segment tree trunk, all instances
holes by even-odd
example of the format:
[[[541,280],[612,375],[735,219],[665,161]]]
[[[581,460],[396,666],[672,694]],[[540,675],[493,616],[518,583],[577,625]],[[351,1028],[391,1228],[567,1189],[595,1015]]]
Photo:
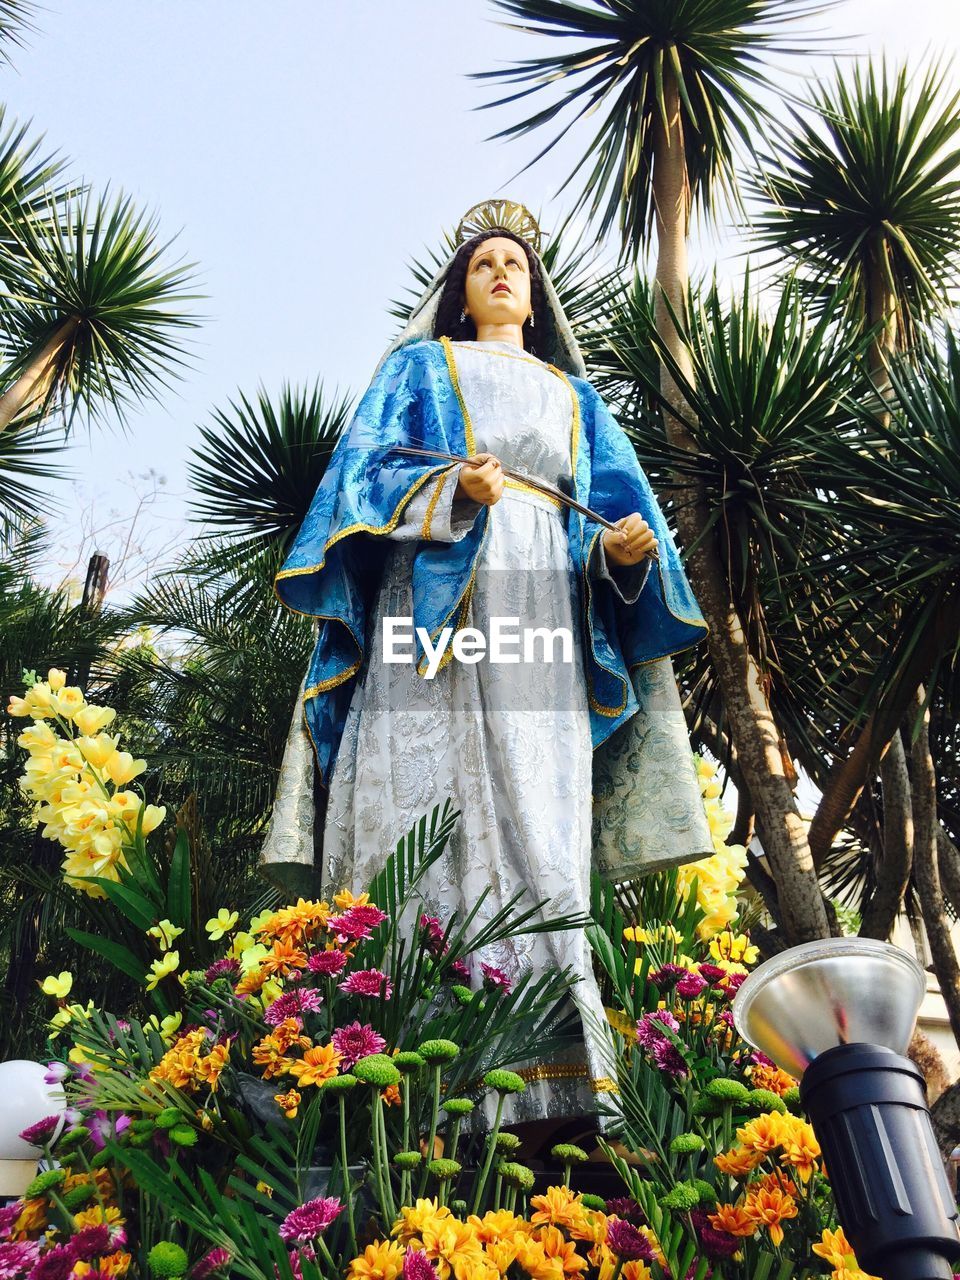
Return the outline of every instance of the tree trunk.
[[[939,874],[937,841],[937,803],[936,776],[929,743],[929,707],[924,714],[918,735],[912,747],[912,800],[914,820],[914,877],[934,969],[955,1039],[960,1047],[960,967],[950,934],[950,923],[944,907]]]
[[[900,910],[910,877],[914,854],[914,833],[910,778],[902,739],[899,731],[894,737],[881,764],[884,839],[882,856],[877,867],[875,888],[863,911],[860,935],[884,941],[888,939]]]
[[[0,397],[0,431],[6,429],[21,413],[42,403],[56,374],[60,354],[79,326],[79,318],[71,317],[62,324],[29,363],[24,371]]]
[[[937,837],[938,866],[941,879],[941,886],[955,913],[960,918],[960,853],[942,827],[938,825]]]
[[[829,936],[829,928],[805,830],[785,768],[780,748],[781,737],[772,713],[762,671],[748,647],[746,634],[730,594],[716,545],[706,537],[686,561],[691,583],[710,630],[707,642],[722,692],[727,721],[777,883],[785,933],[792,944]],[[689,199],[678,85],[669,70],[664,75],[665,122],[655,115],[653,191],[658,238],[655,303],[656,329],[688,379],[693,382],[692,360],[671,319],[663,295],[681,316],[688,291],[687,245]],[[685,484],[676,501],[678,527],[683,542],[691,548],[708,523],[708,507],[702,486]],[[672,444],[696,453],[697,444],[675,414],[664,410],[666,432]],[[661,367],[661,390],[666,403],[692,420],[692,413],[665,367]]]

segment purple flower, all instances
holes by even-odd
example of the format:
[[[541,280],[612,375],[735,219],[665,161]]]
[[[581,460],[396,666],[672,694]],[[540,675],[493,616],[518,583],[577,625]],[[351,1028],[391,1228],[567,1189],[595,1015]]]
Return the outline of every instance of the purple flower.
[[[668,963],[649,975],[649,980],[662,991],[668,990],[674,986],[680,978],[690,972],[681,966],[673,963]]]
[[[707,980],[698,973],[686,972],[676,985],[676,994],[683,999],[693,999],[699,996],[708,986]]]
[[[620,1261],[651,1261],[653,1257],[653,1250],[649,1241],[633,1224],[614,1218],[607,1223],[606,1244]]]
[[[98,1224],[84,1228],[71,1238],[69,1246],[76,1261],[90,1262],[93,1258],[110,1252],[116,1247],[111,1239],[110,1228],[105,1224]]]
[[[637,1025],[637,1040],[642,1047],[652,1050],[655,1044],[665,1040],[664,1027],[675,1033],[679,1031],[679,1024],[676,1018],[667,1010],[656,1010],[644,1014]]]
[[[127,1129],[131,1122],[130,1117],[122,1113],[113,1118],[104,1110],[97,1110],[86,1122],[89,1129],[91,1143],[97,1151],[103,1150],[107,1141],[117,1137]]]
[[[204,977],[206,983],[211,984],[220,978],[237,979],[240,975],[240,966],[237,960],[230,958],[224,958],[215,962],[206,969]]]
[[[503,970],[481,962],[481,970],[485,986],[490,990],[500,990],[507,994],[512,990],[512,981]]]
[[[39,1253],[39,1241],[23,1241],[14,1243],[0,1243],[0,1280],[12,1280],[24,1273],[29,1271],[36,1265]],[[20,1205],[16,1206],[19,1215]]]
[[[313,987],[286,993],[274,1000],[264,1013],[264,1021],[271,1026],[279,1026],[285,1019],[293,1017],[299,1018],[305,1013],[318,1011],[323,1003],[321,995]]]
[[[228,1265],[232,1258],[230,1251],[221,1247],[216,1247],[207,1252],[194,1266],[190,1273],[192,1280],[203,1280],[215,1271],[221,1270]]]
[[[444,930],[438,918],[422,914],[420,918],[420,927],[426,936],[424,940],[428,950],[441,955],[446,949],[444,941]]]
[[[382,996],[383,1000],[390,999],[392,993],[392,984],[388,976],[378,969],[365,969],[355,971],[339,984],[339,988],[347,994],[369,996]]]
[[[0,1238],[7,1238],[21,1211],[21,1203],[14,1201],[9,1204],[0,1206]]]
[[[331,1037],[332,1044],[343,1060],[341,1066],[343,1070],[348,1070],[359,1060],[372,1054],[380,1053],[386,1046],[386,1040],[369,1026],[356,1021],[350,1025],[334,1030]]]
[[[699,974],[711,985],[718,986],[722,984],[727,977],[726,971],[720,967],[707,963],[701,963],[698,967]]]
[[[387,919],[387,914],[373,904],[358,904],[350,908],[338,916],[330,916],[327,922],[329,928],[344,940],[361,941],[370,938],[374,929]]]
[[[651,1053],[654,1063],[660,1071],[675,1078],[685,1077],[688,1073],[688,1067],[686,1061],[674,1044],[664,1039],[657,1042],[652,1046]]]
[[[446,978],[451,981],[468,982],[470,978],[470,967],[468,961],[463,957],[452,962],[449,966],[446,972]]]
[[[696,1209],[691,1212],[691,1220],[706,1254],[712,1258],[726,1258],[732,1256],[740,1246],[738,1238],[727,1232],[715,1229],[709,1222],[708,1215],[702,1210]]]
[[[39,1258],[31,1273],[31,1280],[66,1280],[75,1265],[76,1260],[72,1250],[69,1245],[57,1245],[50,1249]]]
[[[52,1085],[60,1083],[71,1074],[71,1069],[69,1065],[65,1063],[55,1061],[47,1063],[47,1068],[44,1078],[44,1082],[48,1085]]]
[[[747,1057],[747,1062],[753,1065],[763,1065],[772,1068],[776,1066],[775,1062],[765,1054],[758,1050],[754,1050]]]
[[[437,1274],[436,1270],[424,1251],[414,1249],[408,1245],[403,1264],[402,1280],[436,1280]]]
[[[638,1202],[631,1197],[609,1198],[606,1202],[608,1215],[631,1222],[637,1225],[643,1222],[643,1212]]]
[[[19,1137],[30,1146],[40,1147],[48,1143],[56,1132],[61,1120],[60,1114],[47,1117],[22,1130]]]
[[[332,976],[340,973],[347,963],[347,957],[341,950],[333,949],[313,953],[308,957],[307,967],[311,972],[326,976]]]
[[[309,1201],[289,1213],[279,1227],[279,1234],[286,1243],[299,1242],[306,1243],[320,1236],[343,1210],[344,1206],[336,1197],[321,1197]]]
[[[316,1254],[311,1245],[304,1245],[299,1249],[291,1249],[288,1253],[289,1261],[294,1280],[303,1280],[302,1269],[302,1259],[306,1258],[311,1262],[316,1261]],[[274,1264],[275,1280],[280,1280],[279,1268]]]
[[[745,973],[733,973],[728,975],[723,989],[726,995],[731,998],[736,994],[748,975]]]

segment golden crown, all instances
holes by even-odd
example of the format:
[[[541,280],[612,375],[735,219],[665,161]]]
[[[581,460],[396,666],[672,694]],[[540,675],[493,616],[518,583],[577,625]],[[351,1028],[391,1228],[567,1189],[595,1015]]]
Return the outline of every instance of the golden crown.
[[[456,245],[461,245],[478,234],[493,230],[507,230],[518,236],[531,246],[536,253],[540,252],[542,233],[536,220],[524,205],[506,199],[495,199],[482,202],[469,209],[459,223],[456,234]]]

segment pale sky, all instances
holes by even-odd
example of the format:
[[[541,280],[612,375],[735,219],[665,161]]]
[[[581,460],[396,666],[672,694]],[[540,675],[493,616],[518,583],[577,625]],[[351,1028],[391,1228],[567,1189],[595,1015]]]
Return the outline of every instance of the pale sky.
[[[61,571],[98,549],[118,563],[128,547],[127,574],[113,588],[118,600],[150,555],[169,560],[175,543],[187,540],[185,463],[200,424],[240,389],[252,396],[260,383],[274,394],[285,380],[362,392],[393,329],[385,308],[410,282],[407,264],[478,200],[505,194],[540,212],[546,232],[568,211],[572,198],[553,196],[579,154],[577,133],[526,174],[513,178],[548,136],[494,144],[483,139],[517,117],[514,110],[474,111],[494,90],[466,76],[537,53],[538,40],[503,28],[489,0],[164,0],[49,0],[30,43],[0,75],[6,109],[72,161],[70,172],[98,189],[123,189],[158,215],[164,239],[178,233],[174,255],[197,263],[206,321],[196,335],[195,366],[173,395],[130,416],[128,434],[80,428],[68,456],[77,482],[55,486],[63,509],[51,523]],[[887,53],[921,71],[933,54],[955,54],[960,41],[960,7],[952,0],[847,0],[817,24],[846,53]],[[718,263],[726,279],[740,275],[743,242],[721,231],[694,241],[690,269],[698,273]],[[804,75],[829,70],[829,59],[813,57],[777,78],[802,93]]]

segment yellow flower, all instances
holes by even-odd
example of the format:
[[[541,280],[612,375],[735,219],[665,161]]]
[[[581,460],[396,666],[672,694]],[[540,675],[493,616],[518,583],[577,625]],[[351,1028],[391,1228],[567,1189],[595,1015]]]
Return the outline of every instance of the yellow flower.
[[[758,948],[750,943],[749,938],[743,934],[734,934],[728,930],[724,930],[716,935],[710,942],[709,950],[711,956],[716,962],[731,961],[737,964],[749,966],[754,964],[758,958],[759,954]]]
[[[234,959],[239,960],[244,951],[256,945],[256,940],[251,933],[241,931],[235,934],[231,940],[231,944],[228,956]],[[265,955],[267,951],[265,946],[261,955]]]
[[[347,1273],[347,1280],[396,1280],[402,1273],[405,1254],[404,1247],[397,1242],[381,1240],[367,1246],[364,1253],[351,1261]]]
[[[57,691],[53,691],[50,698],[50,704],[53,710],[63,718],[67,720],[72,720],[73,716],[85,705],[85,701],[82,690],[77,687],[62,687]]]
[[[73,716],[73,722],[84,736],[96,735],[114,721],[117,713],[112,708],[95,706],[88,704],[76,711]]]
[[[414,1205],[401,1207],[398,1217],[391,1230],[391,1234],[399,1236],[401,1243],[405,1244],[416,1238],[421,1238],[424,1230],[428,1227],[434,1225],[437,1220],[449,1219],[452,1215],[450,1207],[439,1205],[437,1199],[418,1198]]]
[[[302,1096],[297,1090],[290,1090],[285,1093],[275,1095],[274,1099],[283,1111],[286,1119],[294,1119],[297,1114],[300,1103],[302,1100]]]
[[[112,736],[101,732],[94,737],[88,736],[81,736],[75,740],[76,745],[86,761],[95,769],[102,770],[108,761],[117,751],[117,745],[120,739],[119,735]]]
[[[168,951],[174,940],[183,934],[184,929],[175,925],[168,919],[164,919],[146,930],[146,935],[158,941],[162,951]]]
[[[748,1237],[754,1235],[759,1224],[757,1218],[746,1205],[718,1204],[716,1211],[708,1214],[708,1220],[715,1229],[739,1237]]]
[[[817,1168],[816,1160],[821,1154],[821,1149],[811,1126],[798,1117],[786,1116],[782,1118],[786,1122],[782,1127],[782,1138],[783,1152],[781,1156],[781,1164],[788,1165],[795,1169],[805,1185]]]
[[[159,826],[164,821],[166,814],[166,810],[165,806],[157,806],[150,804],[144,805],[141,829],[144,836],[148,835]]]
[[[773,1244],[779,1246],[785,1237],[781,1222],[798,1216],[798,1207],[793,1197],[777,1187],[768,1187],[754,1193],[748,1194],[745,1201],[745,1209],[759,1224],[767,1227]]]
[[[117,751],[106,761],[105,768],[108,775],[116,786],[124,786],[146,769],[146,761],[134,759],[130,753],[123,751]]]
[[[21,732],[16,741],[22,747],[34,754],[49,754],[62,741],[45,721],[36,721]]]
[[[216,917],[207,921],[205,928],[212,940],[217,941],[233,930],[239,919],[239,912],[231,911],[226,908],[220,908]]]
[[[316,1046],[305,1051],[303,1059],[293,1061],[289,1067],[289,1073],[296,1078],[300,1086],[319,1085],[337,1075],[342,1057],[332,1045]]]
[[[746,1149],[765,1155],[783,1144],[784,1139],[789,1131],[789,1123],[785,1117],[776,1112],[768,1112],[758,1116],[743,1127],[737,1130],[737,1137]]]
[[[735,1147],[728,1152],[721,1153],[714,1157],[714,1163],[720,1171],[735,1178],[744,1178],[758,1166],[764,1158],[764,1153],[742,1147]]]
[[[584,1209],[575,1193],[566,1186],[552,1186],[542,1195],[531,1197],[531,1207],[536,1211],[531,1215],[530,1222],[536,1225],[546,1224],[562,1226],[580,1225],[584,1216]]]
[[[66,673],[60,669],[54,668],[50,668],[48,672],[46,681],[52,691],[60,691],[66,686]]]
[[[42,1196],[21,1201],[22,1207],[13,1227],[13,1234],[15,1239],[21,1239],[38,1234],[47,1227],[47,1200]]]
[[[159,982],[176,971],[179,966],[180,958],[178,951],[167,951],[162,957],[153,961],[150,967],[146,989],[151,990],[155,989]]]
[[[57,977],[49,976],[41,982],[41,989],[44,994],[64,1000],[69,994],[73,984],[73,975],[68,971],[62,971]]]

